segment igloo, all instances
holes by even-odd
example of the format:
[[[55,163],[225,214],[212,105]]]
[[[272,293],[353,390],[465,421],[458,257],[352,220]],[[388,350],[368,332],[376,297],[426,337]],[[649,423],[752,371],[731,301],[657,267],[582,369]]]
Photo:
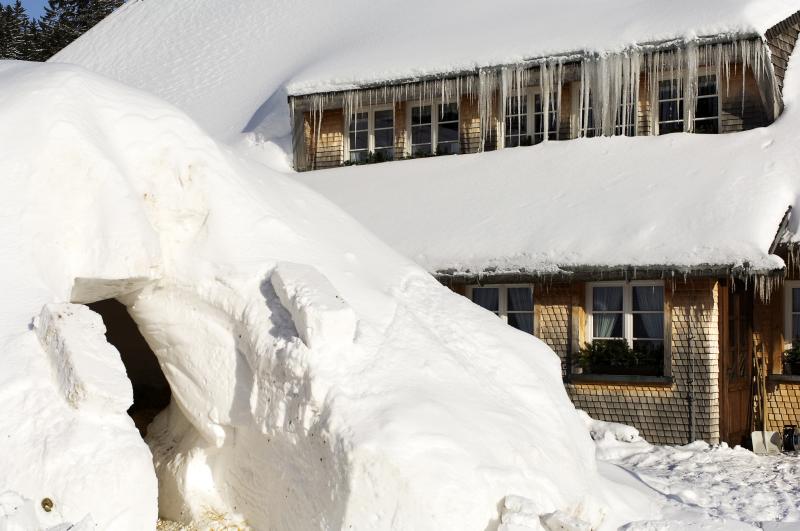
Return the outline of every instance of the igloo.
[[[181,112],[151,96],[71,66],[0,63],[0,156],[3,255],[2,270],[0,409],[0,528],[15,529],[81,522],[99,529],[149,529],[158,516],[185,522],[216,518],[258,529],[495,529],[508,496],[522,496],[535,516],[564,510],[600,527],[632,519],[634,511],[598,472],[592,442],[562,387],[559,360],[541,341],[511,328],[442,286],[412,262],[396,254],[336,207],[288,177],[240,157],[210,139]],[[124,305],[169,383],[169,405],[147,426],[146,443],[126,412],[135,395],[119,352],[107,340],[97,302],[112,300]]]

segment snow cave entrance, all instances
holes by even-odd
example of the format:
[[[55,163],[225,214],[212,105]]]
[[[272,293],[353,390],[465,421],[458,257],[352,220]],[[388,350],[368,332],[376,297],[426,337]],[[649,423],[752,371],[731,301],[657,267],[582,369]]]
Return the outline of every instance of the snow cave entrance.
[[[86,305],[92,310],[100,315],[107,330],[105,339],[118,350],[132,386],[134,402],[128,411],[143,439],[146,435],[148,426],[155,416],[169,405],[171,398],[170,387],[155,354],[149,346],[123,304],[115,299],[106,299]]]

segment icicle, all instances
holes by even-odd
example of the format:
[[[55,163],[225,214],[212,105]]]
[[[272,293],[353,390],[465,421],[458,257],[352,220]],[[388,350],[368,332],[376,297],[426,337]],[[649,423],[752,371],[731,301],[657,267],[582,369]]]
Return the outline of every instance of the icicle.
[[[684,57],[684,68],[682,72],[684,107],[683,111],[684,129],[685,132],[694,132],[694,121],[696,113],[696,107],[698,91],[699,49],[696,43],[692,42],[687,45],[686,50],[680,50]]]

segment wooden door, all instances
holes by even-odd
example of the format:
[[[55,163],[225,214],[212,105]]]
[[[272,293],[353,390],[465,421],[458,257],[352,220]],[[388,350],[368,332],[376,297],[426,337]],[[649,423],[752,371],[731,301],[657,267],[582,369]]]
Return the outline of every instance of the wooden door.
[[[752,391],[752,326],[753,304],[752,290],[744,288],[744,284],[737,281],[731,290],[731,284],[727,283],[720,284],[720,402],[720,432],[721,440],[731,445],[742,444],[749,440],[751,429],[751,421],[753,398]]]

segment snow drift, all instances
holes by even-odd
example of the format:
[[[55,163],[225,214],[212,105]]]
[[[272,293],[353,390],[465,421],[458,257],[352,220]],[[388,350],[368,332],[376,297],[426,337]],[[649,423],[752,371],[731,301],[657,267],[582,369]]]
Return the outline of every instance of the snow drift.
[[[0,528],[29,529],[64,522],[92,521],[101,529],[146,529],[153,526],[158,506],[163,517],[186,521],[215,517],[261,529],[482,529],[495,527],[506,495],[526,498],[526,511],[541,515],[562,511],[595,525],[611,526],[636,516],[597,475],[592,442],[562,387],[558,358],[541,342],[515,330],[441,286],[417,266],[396,254],[326,200],[286,177],[240,159],[209,139],[183,114],[159,100],[74,67],[7,63],[0,64],[0,140],[2,273],[0,411]],[[157,357],[172,389],[172,403],[151,425],[147,437],[152,456],[123,410],[130,401],[130,386],[121,376],[118,352],[103,341],[98,317],[80,304],[110,298],[122,300]],[[53,501],[51,513],[39,508],[44,497]]]

